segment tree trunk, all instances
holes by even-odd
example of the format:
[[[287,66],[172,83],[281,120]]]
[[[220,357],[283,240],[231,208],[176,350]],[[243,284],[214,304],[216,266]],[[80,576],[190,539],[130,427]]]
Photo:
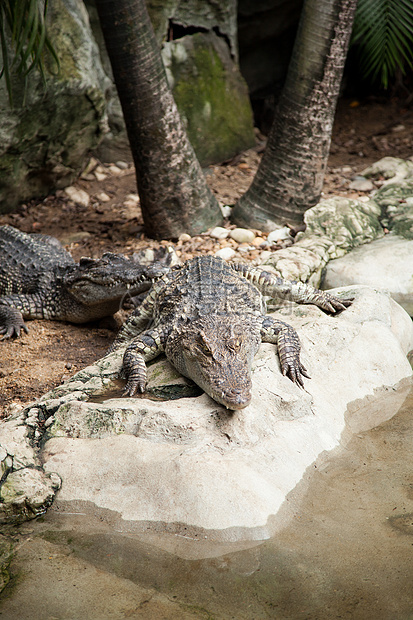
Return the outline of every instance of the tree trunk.
[[[304,212],[319,201],[321,194],[328,157],[335,111],[356,8],[357,0],[305,0],[286,80],[280,99],[266,149],[256,175],[249,189],[233,208],[233,219],[238,224],[269,231],[281,224],[302,222]]]
[[[96,0],[97,9],[121,104],[136,169],[137,183],[146,234],[156,238],[176,238],[182,233],[196,234],[223,221],[218,203],[207,185],[201,168],[183,127],[178,111],[168,84],[160,53],[144,0]]]

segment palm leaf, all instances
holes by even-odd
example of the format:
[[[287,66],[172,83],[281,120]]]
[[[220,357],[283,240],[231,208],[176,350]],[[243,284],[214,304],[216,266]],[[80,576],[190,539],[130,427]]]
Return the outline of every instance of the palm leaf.
[[[45,17],[47,9],[47,1],[37,0],[1,0],[0,5],[0,43],[3,60],[3,66],[0,70],[0,78],[4,76],[9,97],[10,104],[13,105],[12,82],[12,74],[14,73],[25,76],[35,68],[39,71],[44,82],[46,78],[44,56],[46,51],[51,57],[59,70],[59,60],[51,42],[47,35],[47,30],[45,22]]]
[[[407,68],[413,68],[413,0],[359,0],[355,18],[352,39],[352,45],[357,47],[359,54],[361,72],[373,81],[379,79],[383,87],[387,88],[391,79],[395,76],[396,72],[400,69],[404,74]]]

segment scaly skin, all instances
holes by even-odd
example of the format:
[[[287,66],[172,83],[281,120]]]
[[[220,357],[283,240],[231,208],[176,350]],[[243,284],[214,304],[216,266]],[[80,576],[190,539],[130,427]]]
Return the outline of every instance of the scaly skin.
[[[123,326],[112,346],[111,351],[129,342],[124,355],[123,365],[127,380],[125,396],[145,391],[147,379],[145,362],[164,352],[169,360],[181,374],[190,378],[215,400],[230,409],[241,409],[251,402],[251,364],[261,342],[268,342],[277,344],[282,373],[303,388],[303,377],[309,377],[300,360],[300,345],[298,335],[292,327],[267,315],[263,295],[276,296],[302,303],[312,303],[329,312],[336,313],[350,305],[351,300],[342,300],[300,282],[288,282],[260,269],[241,265],[229,265],[217,257],[203,256],[188,261],[182,266],[174,268],[154,285],[147,298]],[[144,329],[151,319],[151,328]]]
[[[26,234],[10,226],[0,226],[0,335],[6,338],[20,335],[22,330],[28,331],[24,319],[42,318],[68,321],[76,323],[86,322],[114,314],[120,307],[122,299],[127,293],[136,294],[149,288],[153,281],[167,272],[169,268],[167,261],[162,262],[156,261],[152,265],[144,266],[121,255],[106,253],[101,259],[82,258],[78,265],[55,238],[44,235]]]

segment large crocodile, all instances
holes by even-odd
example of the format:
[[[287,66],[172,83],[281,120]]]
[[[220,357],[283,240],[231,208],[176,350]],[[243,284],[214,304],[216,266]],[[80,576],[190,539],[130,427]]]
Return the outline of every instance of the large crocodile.
[[[145,362],[163,352],[180,373],[191,379],[215,400],[230,409],[239,409],[247,406],[251,399],[251,367],[253,359],[262,341],[277,344],[282,373],[302,387],[304,377],[308,377],[306,370],[300,361],[300,343],[297,333],[291,326],[266,314],[266,307],[263,295],[291,300],[300,303],[314,304],[328,312],[334,313],[344,310],[352,301],[340,299],[301,282],[283,280],[262,269],[240,264],[228,264],[216,257],[202,256],[188,261],[182,266],[177,266],[155,283],[144,302],[122,327],[110,350],[112,351],[128,343],[123,359],[123,368],[127,381],[124,394],[129,396],[145,390],[147,379]],[[151,326],[145,329],[149,320],[153,320]]]
[[[22,330],[28,331],[23,319],[43,318],[82,323],[112,315],[119,309],[122,298],[128,293],[137,294],[150,287],[154,280],[165,274],[169,269],[168,260],[157,262],[146,266],[118,254],[106,253],[99,259],[81,258],[78,265],[55,237],[37,234],[27,234],[7,225],[0,227],[0,334],[5,338],[19,336]]]

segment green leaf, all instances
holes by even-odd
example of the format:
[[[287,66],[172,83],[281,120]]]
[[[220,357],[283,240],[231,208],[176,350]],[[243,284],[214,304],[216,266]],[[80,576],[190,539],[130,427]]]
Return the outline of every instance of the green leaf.
[[[405,73],[405,66],[413,67],[413,0],[359,0],[356,13],[351,44],[358,49],[361,72],[373,81],[379,79],[383,87],[387,88],[391,79],[395,76],[398,69]]]
[[[0,79],[4,76],[11,106],[13,104],[12,97],[12,77],[14,73],[23,77],[33,70],[38,70],[45,84],[46,82],[46,75],[44,62],[45,54],[50,55],[59,71],[59,59],[47,34],[45,19],[47,8],[47,1],[37,0],[0,0],[0,43],[3,59],[3,66],[0,70]]]

